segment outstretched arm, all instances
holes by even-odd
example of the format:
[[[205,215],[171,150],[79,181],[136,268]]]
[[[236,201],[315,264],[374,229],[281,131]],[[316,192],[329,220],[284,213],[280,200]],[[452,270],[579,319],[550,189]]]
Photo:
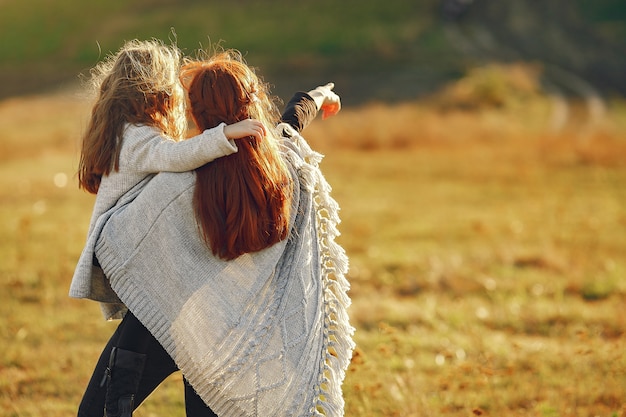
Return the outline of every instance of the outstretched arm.
[[[288,103],[282,115],[281,120],[286,123],[292,126],[296,131],[301,132],[314,120],[320,109],[323,113],[323,118],[329,117],[337,113],[341,107],[340,99],[338,95],[331,90],[335,87],[333,83],[329,83],[323,86],[320,86],[308,92],[297,92]]]
[[[309,94],[314,100],[318,110],[322,110],[322,118],[325,119],[338,113],[341,108],[341,102],[339,96],[332,91],[334,87],[334,83],[330,83],[320,86],[309,92]]]

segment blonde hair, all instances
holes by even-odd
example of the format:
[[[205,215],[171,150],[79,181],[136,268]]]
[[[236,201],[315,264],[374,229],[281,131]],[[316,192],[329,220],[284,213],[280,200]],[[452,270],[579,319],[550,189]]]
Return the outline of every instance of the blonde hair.
[[[175,140],[183,139],[186,129],[184,93],[180,84],[179,73],[182,56],[178,48],[174,46],[168,46],[157,40],[133,40],[125,43],[117,53],[108,56],[90,71],[90,83],[98,98],[93,107],[88,127],[83,136],[81,155],[78,174],[80,187],[92,193],[97,193],[102,176],[119,169],[119,159],[124,128],[127,123],[148,125],[156,127]]]

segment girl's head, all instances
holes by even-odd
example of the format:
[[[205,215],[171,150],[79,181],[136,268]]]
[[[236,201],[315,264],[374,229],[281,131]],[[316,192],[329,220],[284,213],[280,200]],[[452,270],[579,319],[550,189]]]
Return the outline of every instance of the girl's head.
[[[223,122],[229,124],[249,118],[258,119],[269,127],[267,136],[261,141],[252,137],[237,140],[238,152],[216,160],[196,170],[197,180],[194,197],[194,208],[205,239],[215,255],[225,259],[232,259],[242,254],[263,249],[287,237],[291,199],[291,181],[289,173],[279,153],[279,143],[273,128],[279,121],[279,113],[269,94],[268,89],[251,68],[244,63],[240,54],[234,51],[224,51],[202,61],[191,61],[182,66],[181,78],[188,95],[190,113],[198,129],[203,130],[214,127]]]
[[[97,95],[88,128],[83,138],[83,146],[79,174],[80,186],[91,192],[96,192],[99,186],[101,176],[119,168],[119,155],[124,125],[128,123],[152,125],[177,140],[182,138],[186,130],[184,94],[179,79],[181,55],[178,49],[155,40],[144,41],[134,40],[125,43],[117,53],[109,56],[91,70],[91,83]]]

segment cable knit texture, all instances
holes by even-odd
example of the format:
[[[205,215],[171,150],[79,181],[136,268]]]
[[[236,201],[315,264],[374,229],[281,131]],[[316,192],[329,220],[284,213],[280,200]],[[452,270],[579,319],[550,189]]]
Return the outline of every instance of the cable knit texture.
[[[292,137],[284,140],[284,155],[295,182],[290,234],[288,239],[262,251],[247,254],[228,262],[214,257],[200,237],[192,206],[195,177],[193,173],[172,174],[162,173],[129,192],[97,222],[96,254],[111,285],[123,305],[105,304],[105,313],[120,312],[127,306],[153,334],[172,357],[199,395],[220,417],[241,416],[343,416],[344,404],[341,387],[354,347],[347,311],[350,301],[347,293],[349,285],[345,277],[349,263],[344,251],[335,241],[339,221],[337,204],[330,196],[331,189],[317,166],[323,156],[312,150],[303,138],[287,124],[277,127]]]
[[[97,194],[89,228],[87,243],[79,260],[80,267],[76,269],[70,288],[70,297],[87,298],[110,303],[119,301],[99,267],[93,266],[93,239],[97,236],[93,233],[96,228],[98,222],[103,222],[108,216],[104,214],[116,204],[118,200],[132,189],[136,194],[156,172],[182,172],[195,169],[217,158],[231,154],[237,151],[236,145],[224,135],[225,124],[206,130],[198,135],[183,141],[177,142],[161,133],[157,128],[145,125],[127,124],[124,131],[118,171],[113,172],[103,177]],[[119,317],[123,311],[116,310],[103,312],[111,317]],[[112,306],[106,306],[107,310]]]

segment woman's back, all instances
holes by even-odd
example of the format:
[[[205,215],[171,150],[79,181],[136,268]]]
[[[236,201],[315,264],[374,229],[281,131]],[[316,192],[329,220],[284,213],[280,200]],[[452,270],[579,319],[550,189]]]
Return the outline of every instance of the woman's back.
[[[305,141],[295,133],[285,140],[285,159],[293,176],[292,225],[289,237],[267,248],[227,261],[211,254],[197,232],[194,216],[193,197],[197,177],[192,173],[161,173],[154,177],[138,195],[127,195],[119,203],[102,229],[96,247],[97,256],[113,288],[120,299],[144,324],[173,358],[200,396],[218,415],[315,415],[314,410],[323,410],[325,416],[339,416],[343,407],[341,386],[354,344],[346,310],[350,302],[346,294],[348,283],[344,276],[347,269],[347,259],[343,250],[333,241],[336,234],[336,204],[328,194],[329,188],[317,166],[320,156],[311,151]]]

